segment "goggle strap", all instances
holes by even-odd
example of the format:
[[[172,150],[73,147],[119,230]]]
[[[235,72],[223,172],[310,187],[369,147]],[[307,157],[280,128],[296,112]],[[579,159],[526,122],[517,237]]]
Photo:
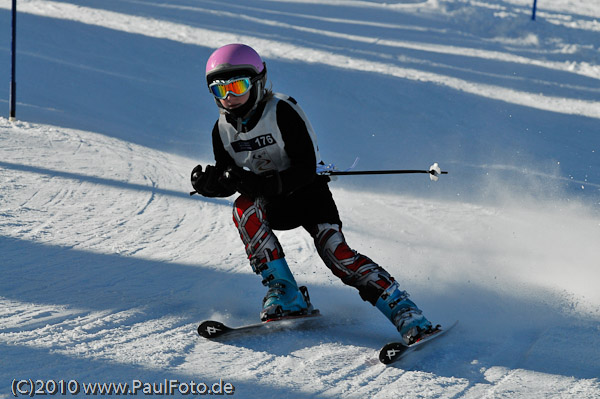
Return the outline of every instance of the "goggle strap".
[[[255,83],[261,80],[265,77],[267,70],[266,64],[267,63],[263,62],[263,69],[258,75],[253,78],[251,78],[251,82],[254,83]]]

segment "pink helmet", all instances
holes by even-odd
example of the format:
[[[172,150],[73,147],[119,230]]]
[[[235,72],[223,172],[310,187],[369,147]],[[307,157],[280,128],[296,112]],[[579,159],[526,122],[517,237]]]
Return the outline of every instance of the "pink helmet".
[[[265,69],[265,65],[258,53],[249,46],[242,44],[229,44],[219,48],[212,53],[209,58],[206,65],[206,73],[207,83],[211,83],[213,76],[233,75],[237,73],[247,73],[250,77],[254,77],[260,74]]]
[[[246,118],[253,111],[265,95],[265,90],[267,69],[265,64],[257,52],[249,46],[242,44],[229,44],[215,50],[210,56],[206,65],[206,76],[207,86],[216,80],[225,80],[238,77],[247,77],[251,78],[252,85],[249,100],[242,106],[229,110],[224,111],[236,117]],[[225,109],[219,100],[215,99],[217,106],[222,109]]]

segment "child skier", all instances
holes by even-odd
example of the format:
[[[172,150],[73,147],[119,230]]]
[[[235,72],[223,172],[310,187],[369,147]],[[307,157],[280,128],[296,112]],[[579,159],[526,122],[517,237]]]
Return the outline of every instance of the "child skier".
[[[431,324],[389,273],[369,258],[351,249],[345,241],[336,205],[328,186],[329,177],[316,174],[316,166],[319,159],[316,137],[309,120],[293,98],[273,92],[265,87],[267,66],[255,50],[243,44],[229,44],[214,51],[206,63],[206,82],[220,111],[220,116],[211,132],[216,165],[196,166],[191,173],[192,186],[200,194],[207,197],[228,197],[239,191],[233,207],[233,218],[242,240],[253,271],[262,276],[264,285],[268,287],[260,315],[262,321],[278,317],[307,314],[313,310],[306,288],[298,286],[287,264],[283,250],[273,230],[287,230],[302,226],[312,237],[319,255],[330,270],[346,284],[357,288],[362,299],[377,307],[397,328],[406,344],[412,344],[422,334],[433,329]]]

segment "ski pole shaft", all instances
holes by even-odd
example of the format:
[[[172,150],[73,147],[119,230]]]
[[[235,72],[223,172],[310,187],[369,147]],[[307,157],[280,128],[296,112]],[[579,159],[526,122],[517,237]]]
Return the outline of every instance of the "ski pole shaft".
[[[438,174],[448,174],[448,171],[442,171],[438,173],[432,170],[431,171],[427,170],[372,170],[368,171],[336,171],[326,172],[322,174],[333,176],[354,175],[374,175],[397,174],[406,174],[425,173],[433,175]]]

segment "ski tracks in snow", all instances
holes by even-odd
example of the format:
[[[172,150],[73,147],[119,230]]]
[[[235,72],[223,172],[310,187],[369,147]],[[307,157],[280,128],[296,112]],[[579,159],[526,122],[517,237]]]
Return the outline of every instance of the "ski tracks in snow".
[[[151,246],[154,252],[166,235],[188,230],[184,233],[193,234],[197,228],[186,222],[187,208],[174,206],[178,202],[186,200],[188,185],[186,169],[190,167],[189,160],[173,164],[157,152],[97,135],[84,135],[75,131],[59,131],[53,128],[28,128],[28,124],[21,124],[23,131],[30,136],[30,142],[18,149],[3,147],[2,167],[8,183],[3,185],[6,196],[11,198],[2,210],[7,221],[18,219],[5,234],[18,239],[39,239],[42,243],[44,234],[55,244],[95,251],[133,255]],[[36,152],[37,156],[27,156],[27,152]],[[46,159],[41,164],[35,159]],[[37,138],[32,132],[39,132]]]
[[[597,379],[590,375],[600,353],[582,343],[592,341],[592,348],[600,347],[595,326],[560,318],[549,322],[539,315],[554,308],[521,298],[508,285],[515,283],[496,247],[520,254],[513,237],[502,237],[508,225],[515,236],[529,235],[511,214],[471,205],[444,204],[406,198],[336,190],[351,245],[389,268],[435,321],[462,309],[461,324],[438,345],[425,348],[395,367],[385,367],[376,360],[378,348],[396,332],[349,288],[343,286],[317,258],[310,235],[300,230],[280,234],[298,281],[309,285],[312,299],[332,325],[228,343],[210,342],[198,338],[195,329],[201,318],[218,317],[241,324],[252,320],[264,292],[258,277],[252,274],[231,219],[230,200],[208,200],[188,196],[188,174],[193,161],[92,133],[0,120],[0,247],[3,257],[0,280],[0,347],[12,370],[0,369],[0,376],[6,380],[28,372],[31,362],[44,362],[45,378],[93,377],[113,381],[131,377],[158,380],[169,377],[231,381],[245,397],[313,397],[376,398],[415,397],[450,398],[508,397],[516,392],[535,398],[535,392],[581,393],[580,398],[600,393]],[[569,346],[567,331],[547,326],[560,323],[583,344]],[[355,211],[371,203],[378,209],[368,215]],[[522,261],[533,268],[536,255],[530,252]],[[465,264],[464,259],[485,264],[485,269]],[[506,325],[508,320],[517,324],[516,331]],[[575,377],[559,375],[573,369]],[[466,275],[472,276],[470,282],[458,281]],[[400,235],[389,238],[388,231],[396,231]],[[474,230],[465,232],[465,222]],[[533,321],[533,328],[522,327]]]
[[[218,267],[210,253],[202,250],[202,245],[214,245],[215,237],[202,243],[202,238],[211,235],[218,237],[228,236],[219,232],[226,225],[201,218],[202,212],[217,213],[230,211],[225,201],[193,201],[188,194],[187,170],[192,168],[191,161],[175,157],[168,158],[158,152],[95,134],[18,122],[12,123],[0,118],[0,230],[3,261],[4,297],[0,297],[1,320],[0,345],[42,348],[64,355],[162,368],[175,367],[190,342],[196,317],[183,311],[190,307],[164,288],[169,278],[169,270],[160,263],[178,261],[180,266],[200,262]],[[138,264],[137,272],[156,277],[152,280],[126,268]],[[175,279],[185,289],[186,278]],[[235,238],[232,230],[228,239]]]
[[[181,357],[180,353],[185,352],[189,344],[185,338],[191,327],[184,318],[176,316],[164,316],[156,319],[149,316],[143,308],[137,308],[122,310],[89,311],[73,309],[63,306],[44,305],[11,301],[0,298],[0,303],[5,310],[2,315],[2,333],[0,333],[0,345],[34,347],[70,357],[93,359],[125,364],[149,366],[162,369],[173,367]]]

